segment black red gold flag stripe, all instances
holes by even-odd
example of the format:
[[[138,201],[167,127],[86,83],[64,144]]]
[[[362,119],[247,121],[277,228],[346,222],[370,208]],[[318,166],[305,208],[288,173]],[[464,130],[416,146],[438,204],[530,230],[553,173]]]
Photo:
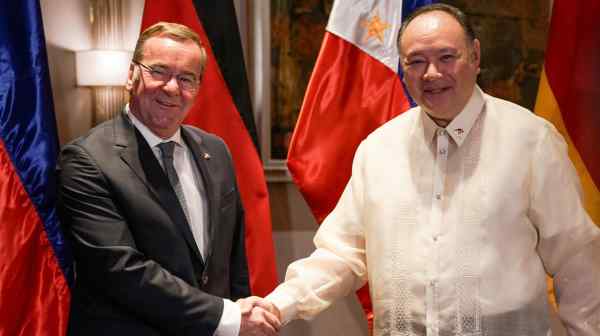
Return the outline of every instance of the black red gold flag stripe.
[[[235,9],[232,1],[206,1],[194,0],[193,3],[199,18],[202,23],[208,38],[211,42],[212,49],[224,79],[228,87],[238,111],[258,151],[260,150],[255,122],[253,115],[243,54],[242,46]]]
[[[536,103],[535,113],[551,121],[563,135],[569,144],[569,154],[577,170],[582,182],[586,209],[595,223],[600,225],[600,110],[597,97],[600,97],[600,26],[597,21],[600,14],[600,1],[575,1],[555,0],[546,53],[545,63]]]
[[[597,22],[597,18],[600,14],[600,1],[576,1],[554,0],[552,15],[544,66],[540,82],[535,109],[535,113],[551,121],[564,137],[569,146],[569,155],[581,180],[585,207],[594,222],[600,226],[600,146],[600,109],[595,101],[600,94],[600,26]],[[550,301],[556,305],[551,278],[548,282]]]

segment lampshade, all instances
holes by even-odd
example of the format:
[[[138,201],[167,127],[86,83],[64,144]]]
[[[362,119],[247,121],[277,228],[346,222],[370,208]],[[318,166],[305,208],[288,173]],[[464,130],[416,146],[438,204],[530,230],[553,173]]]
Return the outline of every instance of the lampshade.
[[[80,86],[123,86],[126,82],[128,69],[133,52],[116,50],[88,50],[76,52],[76,70],[77,84]]]

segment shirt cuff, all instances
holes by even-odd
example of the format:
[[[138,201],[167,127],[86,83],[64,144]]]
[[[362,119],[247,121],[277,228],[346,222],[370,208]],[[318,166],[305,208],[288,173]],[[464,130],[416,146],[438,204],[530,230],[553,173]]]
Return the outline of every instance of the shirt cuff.
[[[286,325],[292,320],[296,318],[297,312],[296,301],[294,297],[288,294],[280,288],[274,291],[264,298],[269,301],[275,305],[279,310],[280,314],[280,318],[282,326]]]
[[[227,299],[223,299],[224,304],[223,308],[223,312],[218,326],[213,335],[214,336],[237,336],[239,335],[241,320],[241,313],[240,309],[238,305],[232,301]]]

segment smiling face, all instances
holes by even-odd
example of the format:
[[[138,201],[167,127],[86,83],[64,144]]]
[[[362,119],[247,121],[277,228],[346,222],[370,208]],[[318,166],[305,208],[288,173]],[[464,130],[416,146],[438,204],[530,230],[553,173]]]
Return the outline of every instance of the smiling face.
[[[142,57],[139,62],[152,69],[158,69],[173,74],[166,82],[156,79],[149,70],[135,63],[131,63],[126,87],[131,93],[130,109],[132,114],[158,136],[162,138],[169,138],[177,131],[192,105],[197,94],[198,90],[186,90],[182,88],[178,79],[190,76],[199,80],[201,65],[201,51],[198,45],[191,41],[174,39],[168,36],[158,36],[150,37],[144,44]]]
[[[405,83],[410,94],[420,107],[433,118],[449,122],[460,113],[473,93],[480,64],[480,46],[477,38],[469,42],[462,26],[450,15],[441,11],[431,11],[416,17],[407,26],[400,41],[400,51]]]

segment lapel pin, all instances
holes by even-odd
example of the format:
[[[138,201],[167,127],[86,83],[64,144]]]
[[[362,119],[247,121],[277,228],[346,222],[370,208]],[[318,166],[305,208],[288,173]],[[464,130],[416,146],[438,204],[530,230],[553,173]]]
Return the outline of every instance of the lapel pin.
[[[205,160],[209,160],[211,158],[210,154],[206,153],[205,154],[204,152],[203,157]]]
[[[459,129],[455,129],[455,133],[456,132],[458,136],[462,136],[464,132],[465,131],[461,128],[457,128]]]

